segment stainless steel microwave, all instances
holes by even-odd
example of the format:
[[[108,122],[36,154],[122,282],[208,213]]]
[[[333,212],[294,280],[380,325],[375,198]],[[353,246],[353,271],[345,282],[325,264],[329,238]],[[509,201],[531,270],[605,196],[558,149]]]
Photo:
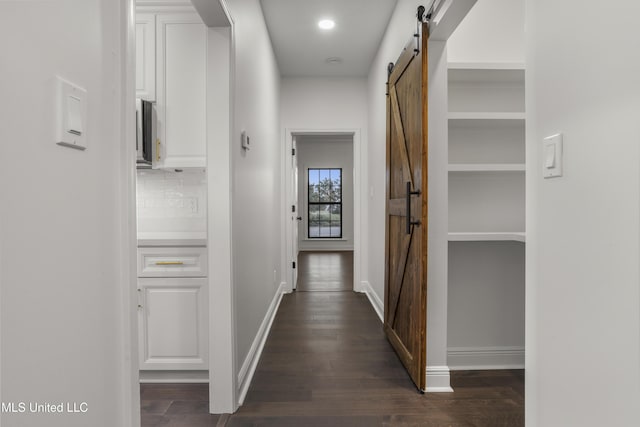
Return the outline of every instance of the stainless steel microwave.
[[[137,163],[138,167],[151,167],[153,158],[153,153],[155,144],[157,119],[155,106],[152,102],[141,99],[136,99],[136,119],[137,135],[136,139],[137,159]]]

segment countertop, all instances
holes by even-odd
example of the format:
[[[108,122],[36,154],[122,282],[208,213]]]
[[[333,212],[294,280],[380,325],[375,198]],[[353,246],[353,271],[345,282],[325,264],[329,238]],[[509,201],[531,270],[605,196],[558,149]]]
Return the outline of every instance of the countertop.
[[[207,246],[207,239],[206,232],[161,232],[155,233],[145,232],[143,233],[138,233],[137,237],[138,247],[157,247],[194,246]]]

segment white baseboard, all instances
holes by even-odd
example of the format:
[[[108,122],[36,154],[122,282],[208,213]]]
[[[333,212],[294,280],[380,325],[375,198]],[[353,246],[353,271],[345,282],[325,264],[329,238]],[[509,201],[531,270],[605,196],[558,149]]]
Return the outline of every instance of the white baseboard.
[[[209,372],[205,370],[199,370],[195,371],[185,370],[180,371],[176,370],[166,371],[168,370],[141,370],[139,374],[139,379],[140,383],[209,383]]]
[[[282,281],[271,303],[256,335],[250,349],[238,374],[238,406],[242,406],[247,393],[270,330],[283,295],[288,287],[286,283]]]
[[[378,316],[381,322],[384,322],[384,305],[382,301],[375,291],[374,291],[372,287],[368,281],[362,281],[360,287],[361,292],[365,293],[371,304],[374,310]]]
[[[426,393],[454,392],[450,385],[450,371],[448,366],[426,366]]]
[[[448,363],[451,370],[481,370],[504,369],[524,369],[525,359],[525,351],[524,347],[502,346],[504,347],[448,347]]]
[[[311,245],[308,246],[301,243],[299,246],[299,252],[345,252],[354,251],[354,247],[353,244],[349,245],[331,244],[331,241],[317,242],[317,239],[311,239],[315,243],[319,243],[315,246]]]

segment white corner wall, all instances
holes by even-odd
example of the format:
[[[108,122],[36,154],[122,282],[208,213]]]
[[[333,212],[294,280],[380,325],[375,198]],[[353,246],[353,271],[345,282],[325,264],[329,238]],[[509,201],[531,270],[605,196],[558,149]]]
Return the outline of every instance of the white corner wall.
[[[298,246],[300,251],[319,250],[354,250],[353,231],[354,227],[353,164],[353,144],[352,137],[334,137],[328,136],[321,140],[310,140],[298,136],[296,150],[299,171],[298,184],[298,210],[303,219],[299,224],[298,236],[299,242]],[[342,239],[307,239],[308,221],[308,168],[342,168]]]
[[[365,277],[374,293],[380,301],[384,302],[385,248],[385,225],[386,183],[385,179],[386,167],[386,99],[387,64],[396,61],[416,24],[415,14],[417,7],[423,3],[418,1],[399,0],[370,69],[367,83],[368,99],[368,131],[369,135],[368,154],[368,170],[369,170],[367,195],[369,206],[368,231],[369,258],[368,263],[369,268]]]
[[[606,4],[604,9],[596,2],[536,0],[526,0],[527,49],[527,302],[526,419],[528,426],[561,427],[635,426],[640,425],[640,303],[639,280],[640,238],[640,126],[640,57],[637,53],[640,40],[637,23],[640,4],[631,0],[615,0]],[[559,132],[564,134],[564,177],[546,180],[542,178],[542,138]]]
[[[262,323],[283,279],[281,268],[281,143],[279,125],[279,108],[280,80],[279,73],[260,5],[258,0],[234,0],[228,4],[234,23],[234,68],[233,77],[235,114],[231,140],[238,142],[231,147],[232,165],[232,221],[233,281],[235,301],[236,341],[236,366],[238,370],[249,364],[253,356],[250,351],[256,340]],[[244,151],[240,144],[241,131],[246,131],[251,140],[251,151]]]
[[[430,104],[439,108],[429,108],[429,196],[431,201],[429,212],[429,247],[427,327],[427,391],[449,391],[449,371],[447,365],[447,186],[447,100],[446,86],[447,55],[445,42],[433,42],[429,43]],[[368,171],[368,224],[368,269],[365,277],[368,282],[367,288],[371,300],[384,304],[385,249],[385,234],[386,112],[386,99],[387,63],[396,61],[416,27],[416,10],[424,2],[412,0],[399,0],[371,67],[368,78]]]
[[[31,413],[1,413],[2,424],[7,427],[109,427],[127,425],[132,420],[124,415],[128,404],[137,406],[137,395],[123,395],[124,337],[121,327],[125,310],[122,306],[123,254],[130,244],[123,231],[132,226],[124,216],[124,180],[133,179],[133,156],[129,165],[122,165],[122,93],[124,20],[123,1],[79,0],[52,0],[44,2],[0,2],[1,97],[0,158],[4,161],[0,172],[0,252],[2,379],[2,403],[38,402],[87,404],[85,413]],[[87,90],[88,115],[85,127],[88,143],[86,152],[55,145],[52,133],[53,113],[51,87],[56,74]],[[131,166],[131,177],[122,176],[126,166]]]
[[[478,0],[460,25],[449,39],[447,46],[449,62],[513,63],[524,63],[524,28],[523,24],[524,10],[524,0]]]
[[[360,154],[354,153],[354,170],[360,170],[360,176],[354,177],[354,194],[360,181],[360,196],[359,208],[362,213],[361,218],[354,218],[354,247],[357,252],[358,235],[360,238],[359,254],[355,254],[354,267],[360,271],[354,271],[354,280],[361,282],[366,278],[368,254],[368,228],[367,224],[368,218],[364,213],[368,211],[367,204],[367,156],[368,146],[367,83],[365,78],[334,77],[318,78],[291,77],[282,79],[281,88],[281,128],[283,133],[287,130],[304,131],[345,131],[352,132],[359,130],[355,137],[359,136],[359,144],[354,140],[355,147],[360,146]],[[288,135],[282,135],[283,146]],[[360,289],[360,283],[355,283],[355,289]],[[354,195],[354,203],[358,203],[358,198]],[[354,213],[359,211],[354,205]]]

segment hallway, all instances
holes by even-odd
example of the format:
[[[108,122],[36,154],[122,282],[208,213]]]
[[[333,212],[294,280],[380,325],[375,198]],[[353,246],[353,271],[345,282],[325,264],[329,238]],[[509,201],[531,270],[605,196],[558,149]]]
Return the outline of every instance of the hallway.
[[[298,276],[297,291],[302,292],[311,291],[315,292],[322,291],[349,291],[353,290],[353,251],[330,252],[308,251],[299,252],[298,261]]]
[[[365,296],[348,290],[327,290],[322,277],[336,287],[336,276],[341,278],[343,289],[351,289],[350,252],[305,254],[300,262],[299,289],[305,289],[284,296],[243,406],[232,416],[206,416],[207,389],[201,385],[146,385],[142,386],[143,426],[338,426],[468,426],[515,427],[524,425],[524,373],[520,371],[494,371],[452,372],[452,384],[456,393],[419,394],[385,338],[380,322]],[[158,391],[163,387],[170,390],[164,395]],[[171,393],[176,393],[177,398],[170,403]]]

